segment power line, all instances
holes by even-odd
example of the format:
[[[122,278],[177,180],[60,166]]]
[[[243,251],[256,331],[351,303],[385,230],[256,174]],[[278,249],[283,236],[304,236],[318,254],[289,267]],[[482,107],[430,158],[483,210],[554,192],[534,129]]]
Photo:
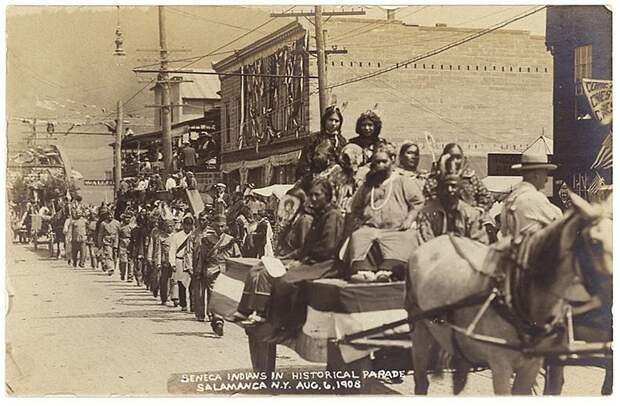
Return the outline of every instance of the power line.
[[[461,28],[465,24],[485,19],[493,15],[501,14],[520,6],[513,6],[503,10],[500,12],[494,12],[483,16],[470,19],[460,22],[455,25],[451,25],[450,27],[457,28]],[[456,32],[451,34],[440,37],[432,37],[432,39],[426,40],[417,40],[416,38],[415,44],[418,45],[429,43],[435,43],[439,41],[456,38],[460,36],[463,32]],[[381,45],[381,49],[401,48],[403,43],[399,42],[389,45]],[[365,47],[369,49],[374,49],[371,43],[369,46]],[[364,44],[359,45],[354,45],[358,48],[362,47],[363,49]],[[354,38],[350,37],[349,39]]]
[[[398,69],[403,66],[412,63],[434,56],[473,40],[504,27],[516,21],[520,20],[545,9],[546,5],[545,6],[537,7],[523,14],[519,15],[497,24],[493,27],[482,30],[456,41],[436,49],[424,53],[407,60],[395,64],[386,68],[350,79],[328,86],[328,89],[331,89],[371,78]]]
[[[455,121],[437,112],[415,97],[410,95],[404,96],[401,90],[397,88],[381,77],[374,77],[373,80],[379,81],[390,89],[384,89],[394,96],[408,103],[414,107],[436,117],[440,120],[460,130],[475,136],[479,135],[474,132],[474,131]],[[353,70],[351,67],[345,67],[349,70]],[[414,104],[409,98],[416,102],[418,104]]]
[[[349,31],[336,37],[333,41],[340,41],[344,39],[350,39],[368,32],[381,27],[390,23],[390,19],[378,22],[372,22],[362,26]],[[409,17],[431,6],[427,5],[416,9],[412,12],[402,16],[398,19],[404,19]],[[354,32],[358,30],[360,32]],[[368,27],[368,29],[364,29]]]
[[[272,17],[272,18],[243,34],[239,36],[227,43],[205,54],[195,56],[172,60],[168,60],[169,63],[182,62],[186,62],[191,61],[186,65],[182,66],[181,70],[182,69],[193,64],[198,62],[203,59],[207,57],[215,55],[224,48],[236,42],[257,31],[261,28],[270,23],[276,19],[276,17]],[[151,67],[150,66],[158,65],[160,63],[155,63],[146,65],[144,65],[137,68]],[[293,6],[286,10],[287,12],[295,8],[297,6]]]
[[[174,12],[178,14],[183,16],[197,19],[216,24],[244,31],[251,31],[251,28],[243,27],[215,20],[213,20],[182,10],[173,7],[167,6],[166,9]]]
[[[232,44],[254,32],[258,31],[261,28],[270,23],[276,19],[276,17],[270,18],[270,19],[247,32],[237,37],[225,44],[213,50],[206,54],[201,55],[194,57],[185,58],[178,60],[170,60],[167,62],[171,63],[183,61],[192,61],[184,65],[179,69],[183,69],[192,65],[209,56],[211,56],[222,50],[224,48]],[[150,81],[127,100],[122,104],[125,105],[131,101],[136,97],[143,91],[158,79],[155,78]],[[293,6],[286,10],[287,12],[291,10],[297,6]],[[152,66],[156,64],[153,64],[142,66],[145,67]]]

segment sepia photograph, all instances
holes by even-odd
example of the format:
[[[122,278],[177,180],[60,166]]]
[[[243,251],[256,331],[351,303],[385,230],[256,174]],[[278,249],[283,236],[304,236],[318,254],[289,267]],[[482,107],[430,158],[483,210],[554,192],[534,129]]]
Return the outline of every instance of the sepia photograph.
[[[352,4],[313,4],[119,5],[5,5],[5,210],[5,397],[189,397],[358,395],[460,397],[525,395],[606,397],[613,394],[612,246],[612,6],[601,4]]]

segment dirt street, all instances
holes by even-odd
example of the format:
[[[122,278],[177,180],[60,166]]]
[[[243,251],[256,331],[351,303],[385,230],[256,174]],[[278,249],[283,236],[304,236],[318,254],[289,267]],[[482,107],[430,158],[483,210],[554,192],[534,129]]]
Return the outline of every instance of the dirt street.
[[[163,306],[144,289],[120,280],[118,272],[110,277],[100,271],[70,267],[65,261],[47,258],[47,251],[40,249],[36,254],[31,247],[12,245],[7,249],[7,288],[10,299],[6,330],[6,374],[7,390],[10,395],[86,395],[97,396],[126,395],[143,396],[168,395],[167,382],[173,373],[251,368],[250,359],[245,332],[235,325],[226,324],[224,338],[212,334],[209,324],[196,322],[192,314],[182,312],[177,308]],[[574,395],[598,395],[603,378],[602,370],[591,368],[569,368],[564,393]],[[492,391],[490,374],[485,371],[470,376],[466,395],[490,395]],[[306,362],[290,349],[278,346],[278,368],[312,367],[321,368],[319,364]],[[408,375],[401,384],[376,383],[375,393],[413,393],[413,379]],[[450,376],[432,379],[431,395],[451,395]]]

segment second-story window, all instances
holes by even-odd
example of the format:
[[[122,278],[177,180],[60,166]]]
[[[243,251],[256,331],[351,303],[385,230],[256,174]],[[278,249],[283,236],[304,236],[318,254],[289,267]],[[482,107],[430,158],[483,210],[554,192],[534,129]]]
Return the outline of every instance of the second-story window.
[[[575,93],[576,97],[575,102],[575,120],[588,120],[592,118],[590,112],[589,106],[585,97],[583,97],[582,79],[587,79],[592,78],[592,45],[586,45],[575,48],[574,53],[574,77]]]
[[[592,45],[586,45],[575,48],[574,55],[574,76],[576,88],[576,94],[581,94],[581,79],[586,78],[592,78]]]

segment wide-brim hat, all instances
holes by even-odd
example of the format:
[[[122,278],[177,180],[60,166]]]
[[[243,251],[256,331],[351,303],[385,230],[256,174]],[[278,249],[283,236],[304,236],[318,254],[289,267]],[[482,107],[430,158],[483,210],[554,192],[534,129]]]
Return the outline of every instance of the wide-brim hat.
[[[557,165],[550,163],[546,154],[530,154],[526,152],[521,157],[521,163],[515,164],[511,166],[511,169],[518,171],[523,171],[541,169],[545,170],[550,171],[557,169]]]

